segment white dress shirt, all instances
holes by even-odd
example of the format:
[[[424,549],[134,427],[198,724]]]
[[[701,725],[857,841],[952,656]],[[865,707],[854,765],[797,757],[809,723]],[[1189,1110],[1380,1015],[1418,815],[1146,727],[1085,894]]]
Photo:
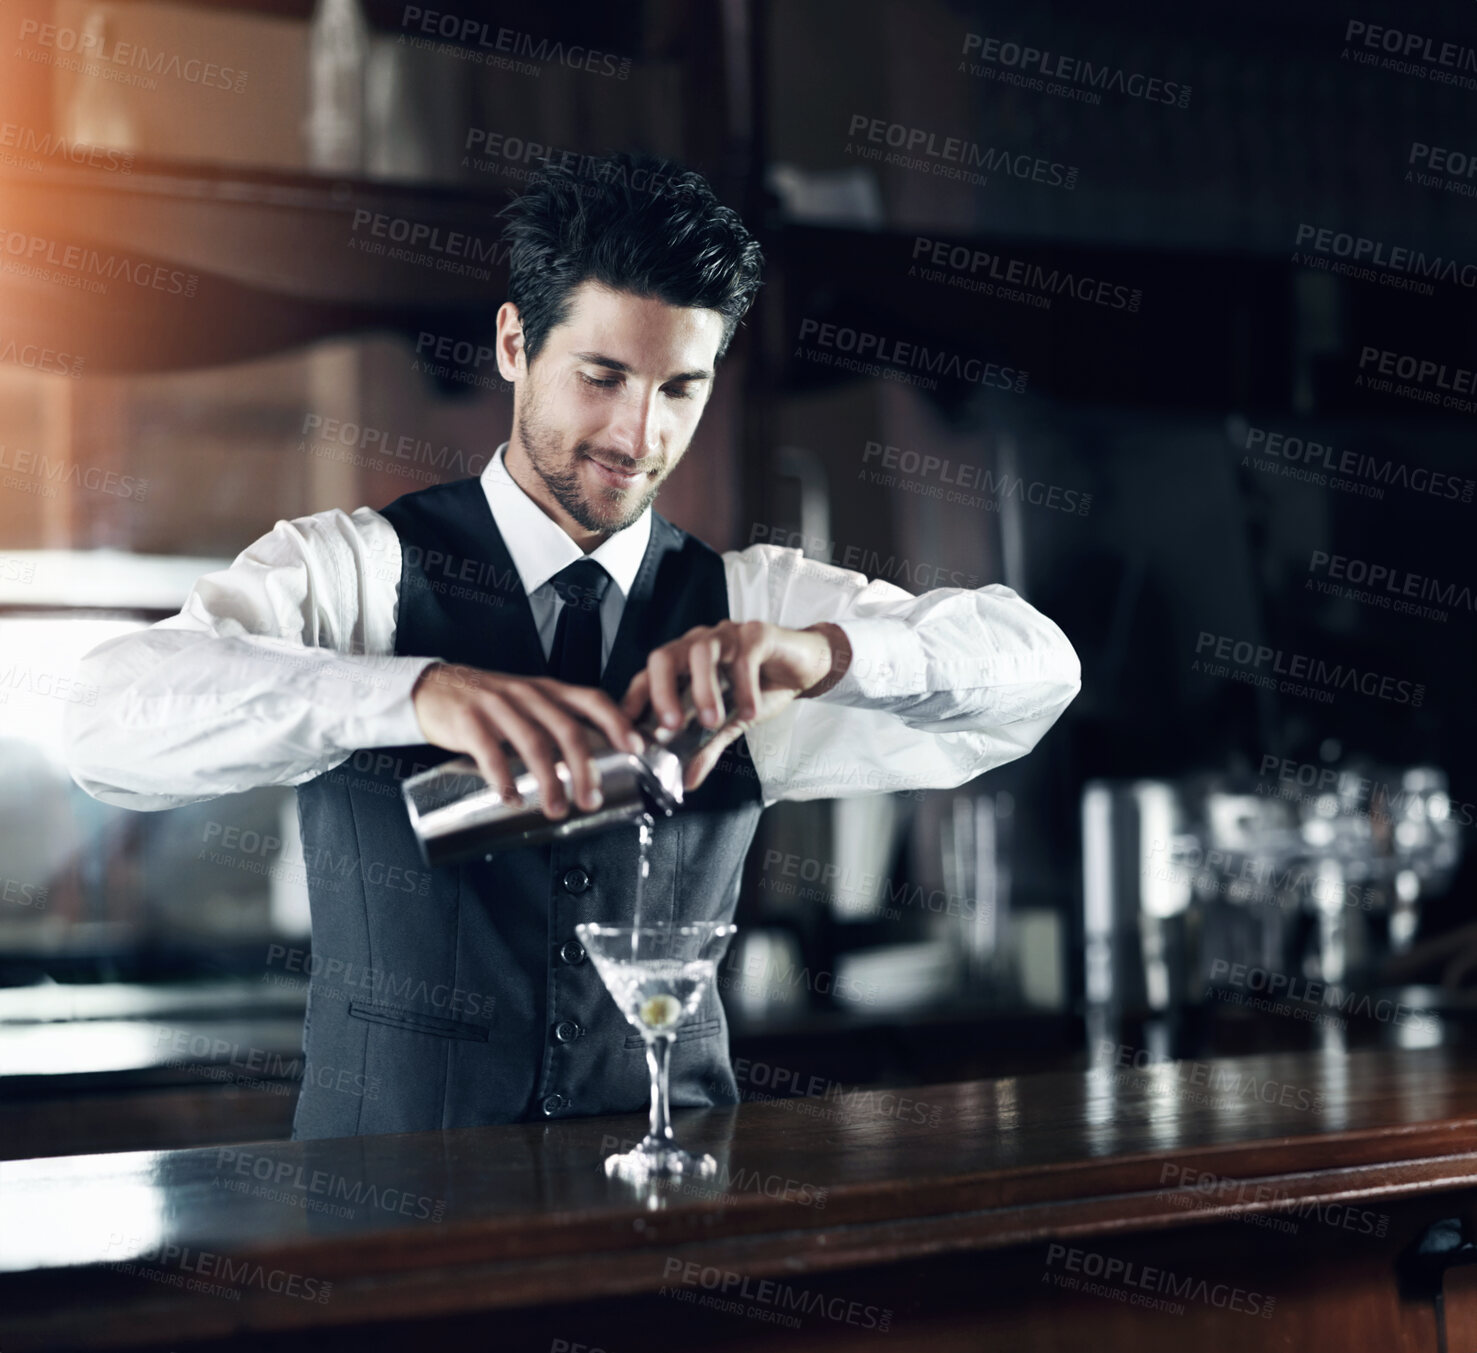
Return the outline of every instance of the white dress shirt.
[[[67,708],[68,767],[75,782],[99,801],[140,811],[180,806],[260,786],[300,784],[340,764],[360,748],[425,743],[410,696],[420,672],[440,655],[396,656],[394,651],[401,563],[400,538],[382,514],[364,506],[280,520],[225,568],[200,577],[178,615],[99,645],[82,658],[77,677],[98,689],[97,701]],[[829,620],[845,631],[854,655],[847,674],[823,696],[796,701],[745,735],[764,802],[956,786],[1030,751],[1081,688],[1079,658],[1059,627],[1003,585],[937,589],[916,597],[891,583],[807,558],[798,550],[757,544],[724,554],[730,617],[798,629]],[[493,516],[526,591],[546,656],[551,648],[561,602],[548,580],[583,552],[512,479],[503,462],[504,442],[480,476]],[[650,510],[590,553],[613,577],[600,608],[607,657],[652,526]]]

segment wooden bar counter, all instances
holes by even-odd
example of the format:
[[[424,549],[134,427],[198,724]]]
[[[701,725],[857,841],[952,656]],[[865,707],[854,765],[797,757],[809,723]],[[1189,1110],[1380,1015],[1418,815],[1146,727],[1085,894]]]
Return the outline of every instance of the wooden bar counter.
[[[439,1349],[586,1351],[725,1349],[1159,1349],[1436,1350],[1442,1320],[1448,1351],[1477,1347],[1477,1230],[1477,1053],[1454,1048],[1263,1056],[1093,1070],[763,1102],[675,1114],[679,1140],[720,1160],[715,1180],[647,1194],[603,1176],[601,1157],[644,1131],[644,1117],[591,1118],[431,1133],[0,1162],[0,1350],[75,1348],[405,1349],[431,1338]]]

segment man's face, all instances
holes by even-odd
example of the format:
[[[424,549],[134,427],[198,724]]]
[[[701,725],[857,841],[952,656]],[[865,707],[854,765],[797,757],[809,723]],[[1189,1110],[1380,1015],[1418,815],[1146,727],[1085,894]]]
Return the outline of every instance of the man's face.
[[[569,317],[549,332],[534,362],[517,361],[515,379],[515,431],[535,474],[562,509],[587,532],[611,533],[636,521],[687,449],[710,394],[723,321],[717,311],[674,306],[586,281],[572,293]],[[499,358],[505,358],[504,315],[499,315]]]

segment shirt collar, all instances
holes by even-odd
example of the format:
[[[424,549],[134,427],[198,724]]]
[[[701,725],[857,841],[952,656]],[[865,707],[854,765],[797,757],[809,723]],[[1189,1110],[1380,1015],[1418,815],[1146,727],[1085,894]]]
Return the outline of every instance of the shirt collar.
[[[647,548],[651,526],[650,506],[629,526],[611,535],[588,556],[514,480],[503,462],[508,443],[504,441],[489,460],[480,477],[492,515],[527,594],[531,594],[569,564],[587,556],[604,566],[624,598],[629,596]]]

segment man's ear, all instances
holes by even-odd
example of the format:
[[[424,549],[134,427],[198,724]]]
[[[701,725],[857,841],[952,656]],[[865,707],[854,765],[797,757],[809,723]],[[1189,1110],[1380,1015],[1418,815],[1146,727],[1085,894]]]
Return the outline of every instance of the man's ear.
[[[511,302],[503,302],[497,313],[497,330],[495,348],[499,372],[503,379],[512,382],[526,374],[526,361],[524,357],[524,337],[518,308]]]

